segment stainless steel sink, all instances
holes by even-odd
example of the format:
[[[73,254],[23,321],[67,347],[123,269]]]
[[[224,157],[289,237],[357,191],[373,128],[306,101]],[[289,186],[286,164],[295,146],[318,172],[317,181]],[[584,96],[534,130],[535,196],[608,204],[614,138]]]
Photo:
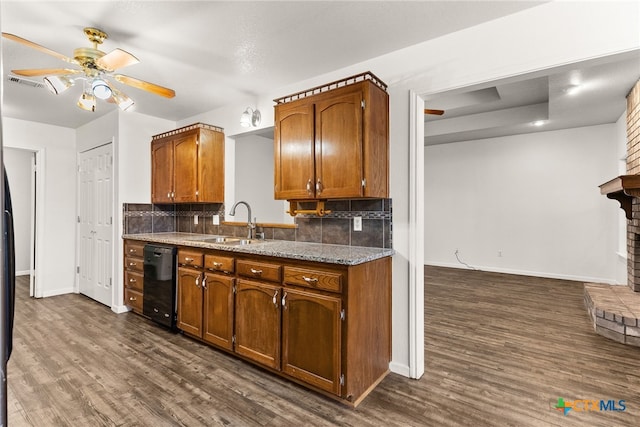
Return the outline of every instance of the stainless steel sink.
[[[209,243],[213,243],[235,245],[243,245],[252,244],[258,242],[257,240],[230,236],[214,236],[216,237],[206,238],[201,240],[202,242]]]
[[[216,237],[207,238],[203,239],[202,242],[209,243],[223,243],[225,244],[230,243],[234,243],[242,239],[239,239],[241,238],[222,236],[214,236]]]

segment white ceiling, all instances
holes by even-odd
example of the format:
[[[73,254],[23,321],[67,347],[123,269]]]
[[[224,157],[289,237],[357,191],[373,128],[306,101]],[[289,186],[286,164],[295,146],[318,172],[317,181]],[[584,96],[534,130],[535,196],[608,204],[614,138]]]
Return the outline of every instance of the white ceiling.
[[[636,51],[577,64],[572,64],[553,69],[469,88],[424,97],[426,108],[447,110],[443,116],[425,115],[425,145],[431,145],[511,135],[612,123],[616,122],[626,110],[626,96],[640,76],[640,52]],[[537,120],[544,121],[541,126],[532,125]]]
[[[168,99],[117,84],[120,89],[134,99],[137,112],[177,121],[229,104],[257,96],[294,83],[408,46],[538,5],[540,1],[301,1],[294,2],[252,1],[81,1],[71,2],[49,1],[2,1],[0,5],[0,28],[70,57],[76,47],[89,47],[82,28],[92,26],[103,30],[110,36],[100,48],[106,52],[119,47],[137,56],[141,62],[121,70],[124,74],[174,89],[177,97]],[[10,40],[2,39],[2,53],[4,84],[4,100],[2,111],[4,116],[75,128],[115,109],[115,105],[99,101],[95,113],[85,112],[74,106],[82,88],[74,87],[56,97],[44,89],[6,81],[11,69],[65,67],[65,62]]]
[[[137,56],[141,62],[118,72],[174,89],[177,97],[167,99],[116,83],[117,87],[134,99],[136,112],[177,121],[224,106],[270,93],[279,88],[371,58],[535,6],[544,1],[283,1],[130,1],[126,0],[61,2],[57,1],[0,1],[0,28],[71,57],[75,48],[90,46],[82,31],[87,26],[99,27],[110,35],[100,49],[107,52],[119,47]],[[599,61],[571,66],[433,96],[426,96],[427,107],[447,110],[443,117],[425,116],[425,144],[432,144],[613,122],[625,111],[624,97],[640,75],[640,56],[637,52],[616,57],[614,62]],[[82,89],[76,86],[56,97],[45,89],[8,81],[11,69],[32,68],[58,68],[68,65],[58,59],[10,40],[2,39],[4,97],[2,111],[4,116],[76,128],[116,108],[113,104],[99,101],[95,113],[82,111],[74,105]],[[577,78],[586,83],[581,94],[572,98],[566,95],[567,86]],[[539,117],[548,119],[545,126],[534,128],[529,123]]]

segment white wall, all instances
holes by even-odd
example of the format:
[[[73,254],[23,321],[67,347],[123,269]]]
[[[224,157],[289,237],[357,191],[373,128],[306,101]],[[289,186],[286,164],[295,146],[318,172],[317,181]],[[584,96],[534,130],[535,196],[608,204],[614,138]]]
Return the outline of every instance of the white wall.
[[[604,125],[430,146],[425,147],[425,264],[467,268],[458,262],[454,253],[458,248],[461,260],[476,268],[484,270],[586,281],[616,282],[618,204],[600,194],[598,186],[617,175],[616,124]]]
[[[12,199],[15,240],[15,261],[16,275],[23,275],[30,273],[31,225],[32,189],[33,182],[32,163],[34,153],[31,151],[20,149],[4,148],[3,152],[5,165],[8,177]]]
[[[235,138],[235,197],[226,201],[227,213],[235,202],[242,200],[246,201],[252,206],[252,213],[259,223],[293,223],[292,217],[286,213],[288,206],[282,201],[274,199],[274,141],[270,139],[252,134]],[[235,221],[245,221],[245,211],[239,211],[234,218]]]
[[[3,142],[5,147],[20,148],[35,151],[40,151],[42,160],[38,173],[42,174],[43,190],[39,198],[42,202],[42,226],[37,229],[39,245],[36,249],[36,267],[40,274],[36,279],[36,296],[44,297],[73,292],[75,272],[75,208],[76,204],[75,177],[76,154],[75,149],[75,131],[67,128],[3,117],[2,121]]]

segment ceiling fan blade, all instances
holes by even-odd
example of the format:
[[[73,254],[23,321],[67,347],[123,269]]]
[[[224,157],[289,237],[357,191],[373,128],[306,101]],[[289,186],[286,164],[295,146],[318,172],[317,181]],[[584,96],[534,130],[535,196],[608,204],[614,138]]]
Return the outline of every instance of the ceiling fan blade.
[[[140,61],[132,54],[121,49],[118,48],[113,50],[107,54],[96,60],[96,64],[110,72],[120,68],[139,63]]]
[[[81,70],[67,69],[59,68],[54,69],[29,69],[11,70],[12,73],[20,76],[33,77],[37,76],[58,75],[64,75],[81,73]]]
[[[10,33],[3,32],[2,36],[6,38],[17,42],[47,54],[58,58],[68,63],[77,64],[76,60],[59,53],[40,45]]]
[[[123,75],[118,74],[113,76],[119,82],[133,87],[153,93],[164,97],[171,98],[175,97],[175,91],[171,89],[167,88],[151,83],[131,77]]]
[[[444,110],[430,109],[424,109],[424,114],[441,115],[445,114],[444,113]]]

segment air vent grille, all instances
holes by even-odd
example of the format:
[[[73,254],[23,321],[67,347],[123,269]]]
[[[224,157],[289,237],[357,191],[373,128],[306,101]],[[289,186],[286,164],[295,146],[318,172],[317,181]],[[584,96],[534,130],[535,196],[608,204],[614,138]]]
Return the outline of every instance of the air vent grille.
[[[23,85],[40,89],[45,88],[44,84],[40,82],[22,78],[14,76],[8,76],[7,79],[10,82]]]

